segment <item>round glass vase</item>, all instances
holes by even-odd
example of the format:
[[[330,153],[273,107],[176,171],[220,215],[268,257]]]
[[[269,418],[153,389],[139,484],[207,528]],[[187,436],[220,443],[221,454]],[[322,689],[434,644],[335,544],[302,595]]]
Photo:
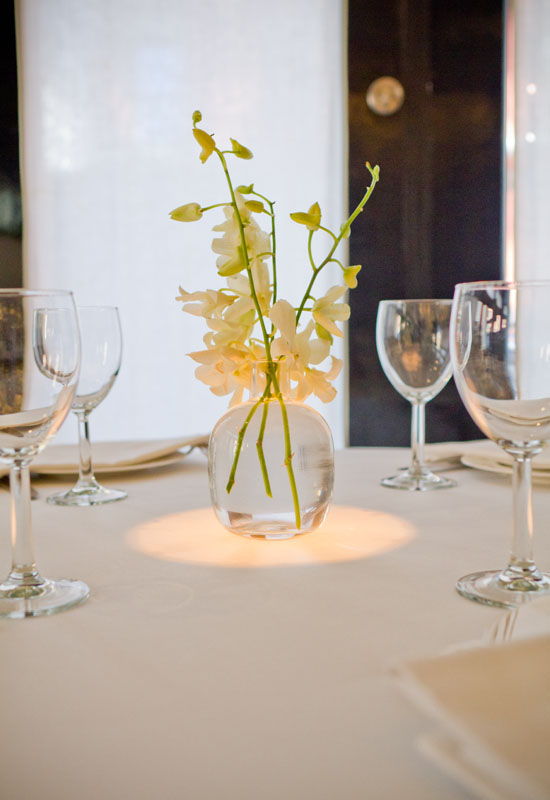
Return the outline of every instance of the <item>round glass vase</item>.
[[[264,362],[255,366],[255,387],[249,400],[229,409],[216,424],[210,436],[208,466],[212,505],[218,519],[229,531],[243,536],[272,540],[285,539],[315,530],[324,520],[331,500],[334,480],[334,451],[331,431],[323,417],[311,407],[286,397],[279,384],[277,366]]]

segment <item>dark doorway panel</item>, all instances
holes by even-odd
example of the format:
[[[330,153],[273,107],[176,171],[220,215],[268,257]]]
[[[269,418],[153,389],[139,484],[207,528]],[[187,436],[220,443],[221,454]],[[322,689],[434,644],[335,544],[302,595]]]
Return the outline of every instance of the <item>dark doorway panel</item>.
[[[0,84],[0,288],[22,286],[22,240],[21,197],[19,159],[18,102],[16,47],[14,3],[5,0],[0,5],[0,70],[2,77]]]
[[[380,165],[381,179],[365,212],[355,222],[350,243],[350,264],[363,264],[358,288],[349,294],[352,311],[349,329],[350,367],[350,444],[355,445],[407,445],[410,434],[410,405],[390,386],[381,369],[376,352],[375,323],[378,301],[393,298],[451,297],[456,282],[500,278],[501,271],[502,74],[502,1],[450,0],[349,0],[350,208],[361,198],[368,178],[364,161]],[[472,439],[482,435],[466,413],[452,381],[427,407],[427,441]],[[387,117],[370,111],[364,99],[369,85],[383,75],[398,79],[406,92],[403,107]]]

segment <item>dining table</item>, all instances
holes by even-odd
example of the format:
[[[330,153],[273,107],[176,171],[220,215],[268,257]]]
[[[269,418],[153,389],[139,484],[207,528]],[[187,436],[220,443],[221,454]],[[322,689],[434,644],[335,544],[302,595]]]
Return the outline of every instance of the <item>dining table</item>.
[[[102,476],[103,484],[127,491],[127,500],[94,507],[60,507],[46,503],[47,496],[75,482],[71,475],[33,477],[32,522],[37,565],[46,576],[79,578],[90,586],[90,597],[80,605],[52,616],[0,620],[1,656],[0,799],[5,800],[282,800],[469,800],[480,795],[425,753],[420,744],[436,724],[403,688],[401,677],[409,664],[459,651],[473,643],[504,648],[506,611],[467,600],[455,590],[455,581],[465,573],[506,566],[513,514],[510,476],[452,464],[446,474],[456,480],[455,488],[424,492],[399,491],[380,486],[381,479],[408,465],[409,449],[350,447],[336,452],[333,501],[324,524],[317,531],[282,541],[260,541],[231,534],[217,520],[211,507],[206,456],[197,449],[176,463]],[[535,557],[542,568],[550,568],[550,483],[538,482],[534,488]],[[0,491],[0,569],[10,570],[9,492]]]

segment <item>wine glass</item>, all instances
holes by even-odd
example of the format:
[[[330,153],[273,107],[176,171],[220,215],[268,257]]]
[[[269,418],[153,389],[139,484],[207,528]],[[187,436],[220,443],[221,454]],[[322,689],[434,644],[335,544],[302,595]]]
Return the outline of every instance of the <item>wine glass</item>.
[[[387,487],[413,491],[421,491],[456,486],[455,481],[433,473],[423,464],[423,453],[425,434],[425,404],[439,393],[451,377],[449,346],[449,325],[452,301],[441,299],[425,299],[421,300],[384,300],[379,303],[376,328],[377,351],[384,372],[396,390],[412,404],[411,442],[412,458],[410,467],[397,475],[383,479],[380,483]]]
[[[111,306],[78,306],[78,313],[82,345],[82,353],[80,373],[77,390],[72,405],[72,410],[78,420],[79,448],[79,477],[73,488],[67,491],[49,496],[46,501],[53,504],[67,506],[85,506],[102,504],[125,499],[128,495],[122,491],[103,487],[96,479],[93,470],[88,418],[91,412],[105,399],[112,387],[120,369],[122,350],[122,337],[118,309]]]
[[[54,613],[83,601],[89,594],[88,586],[81,581],[65,579],[52,580],[44,577],[38,572],[34,562],[31,521],[29,464],[55,434],[68,414],[77,385],[80,356],[80,344],[77,314],[71,293],[8,289],[0,291],[0,461],[10,466],[12,566],[6,579],[0,586],[0,616],[17,618]]]
[[[513,540],[508,566],[504,570],[479,572],[461,578],[457,584],[458,591],[467,598],[491,605],[513,607],[550,592],[550,576],[539,572],[533,560],[533,533],[531,479],[531,460],[550,442],[550,281],[505,282],[495,281],[459,284],[455,288],[451,325],[451,354],[455,383],[469,413],[482,432],[513,457]]]

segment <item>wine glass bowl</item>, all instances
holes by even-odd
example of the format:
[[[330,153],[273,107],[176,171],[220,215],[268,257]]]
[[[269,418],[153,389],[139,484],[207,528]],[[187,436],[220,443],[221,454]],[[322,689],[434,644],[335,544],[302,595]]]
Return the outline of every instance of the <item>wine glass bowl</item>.
[[[515,282],[494,281],[456,285],[451,324],[452,361],[455,383],[466,408],[481,431],[514,458],[513,481],[514,505],[512,550],[508,565],[504,570],[475,573],[461,578],[457,584],[458,591],[470,599],[496,606],[516,606],[550,591],[550,577],[539,571],[533,560],[533,533],[531,487],[531,460],[550,442],[550,281]]]
[[[52,580],[41,576],[34,561],[31,526],[29,464],[55,434],[68,414],[77,384],[80,359],[80,344],[78,322],[72,295],[68,292],[45,292],[14,289],[0,291],[0,461],[10,467],[12,562],[11,572],[0,586],[0,615],[14,618],[52,613],[74,605],[87,597],[90,591],[84,582],[65,579]]]
[[[425,405],[439,393],[451,377],[451,368],[449,346],[449,326],[452,300],[428,299],[424,300],[385,300],[380,302],[377,315],[376,334],[377,350],[384,373],[397,391],[412,404],[411,442],[412,460],[410,467],[399,474],[382,480],[384,486],[414,491],[423,491],[438,488],[448,488],[456,485],[453,480],[435,474],[423,464],[423,454],[425,423]]]
[[[102,504],[125,499],[128,495],[122,491],[105,487],[98,482],[93,472],[88,418],[90,414],[106,397],[112,388],[120,369],[122,353],[122,336],[118,308],[110,306],[78,306],[78,313],[81,335],[82,351],[80,375],[75,395],[72,404],[72,410],[78,420],[79,444],[79,477],[76,483],[70,490],[52,495],[46,499],[49,503],[67,506],[85,506]]]

